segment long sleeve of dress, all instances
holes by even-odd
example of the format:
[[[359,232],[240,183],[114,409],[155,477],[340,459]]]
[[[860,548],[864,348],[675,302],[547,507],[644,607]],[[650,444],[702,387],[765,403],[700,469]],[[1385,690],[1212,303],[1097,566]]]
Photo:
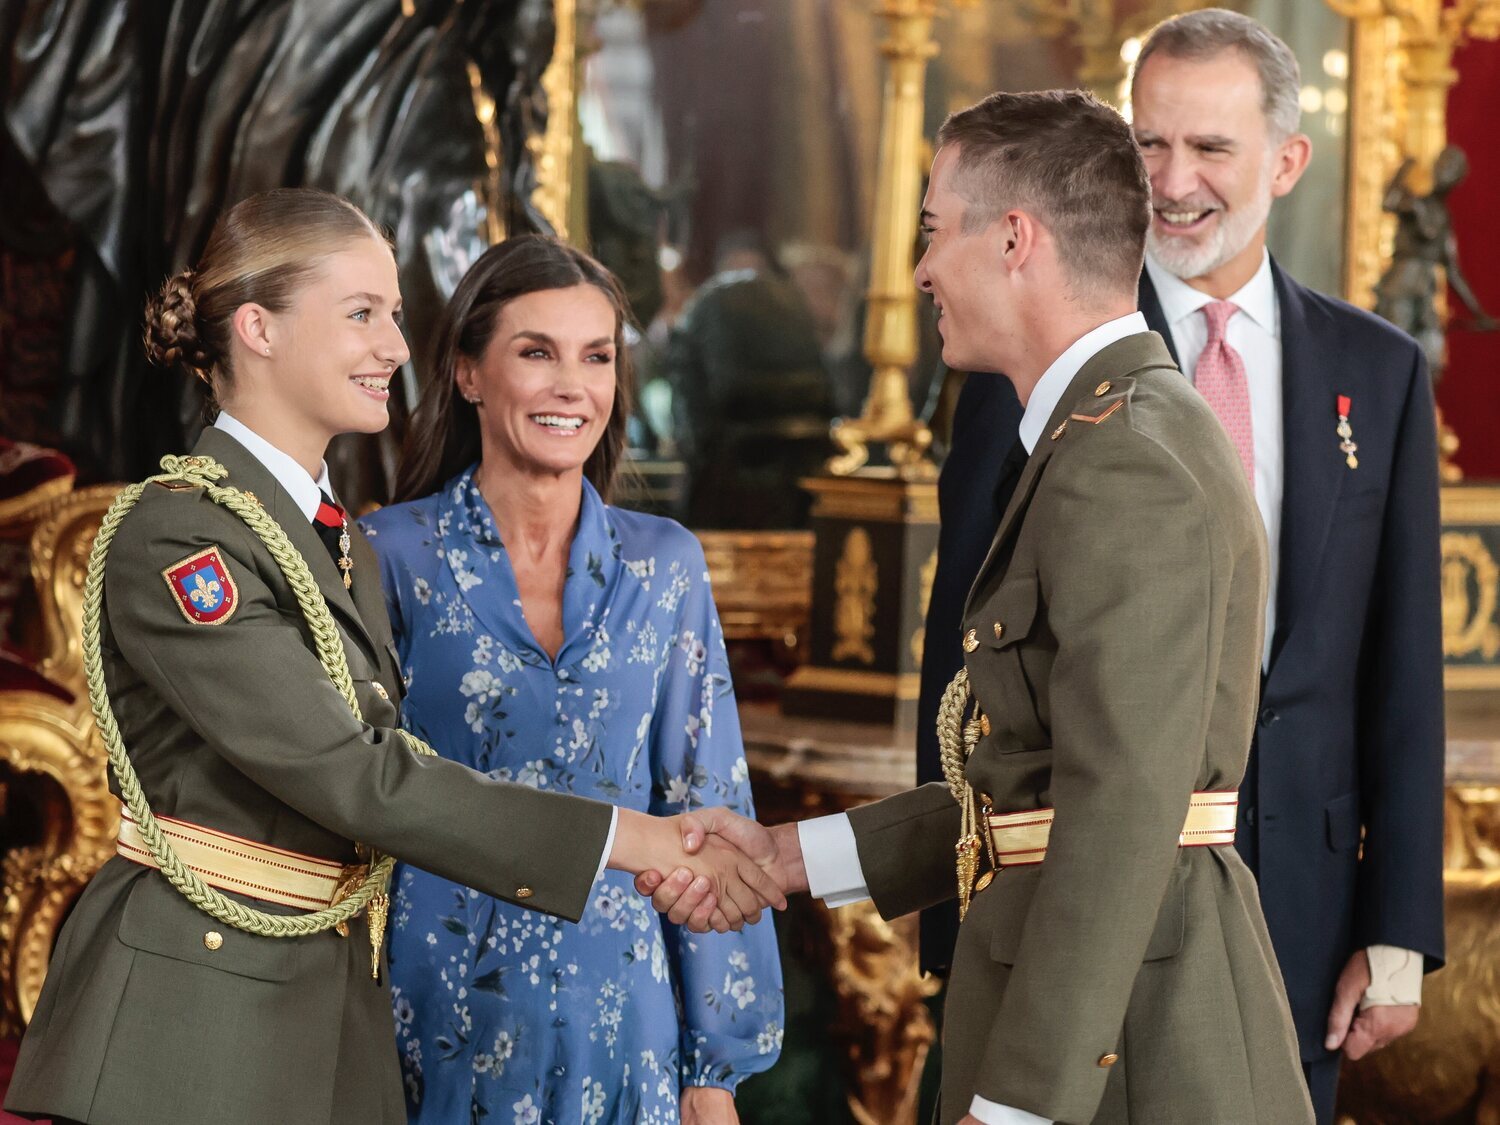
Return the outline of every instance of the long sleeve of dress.
[[[680,598],[675,635],[666,640],[656,712],[651,729],[652,781],[651,812],[671,815],[693,808],[722,805],[753,818],[754,807],[721,626],[714,606],[701,547],[691,539],[670,565],[666,578],[666,596]],[[772,919],[768,911],[759,923],[739,933],[695,935],[666,923],[664,929],[683,1008],[679,1063],[682,1086],[712,1086],[733,1090],[745,1076],[768,1069],[779,1055],[783,1030],[782,978]]]

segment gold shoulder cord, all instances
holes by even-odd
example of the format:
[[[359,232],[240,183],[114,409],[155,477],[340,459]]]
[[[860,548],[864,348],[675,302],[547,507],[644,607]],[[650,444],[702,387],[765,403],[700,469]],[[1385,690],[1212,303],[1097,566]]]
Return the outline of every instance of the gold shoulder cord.
[[[965,917],[973,895],[984,838],[988,839],[987,822],[991,811],[987,802],[980,808],[966,775],[966,761],[984,732],[984,718],[976,705],[972,716],[965,722],[964,715],[972,700],[967,668],[961,668],[945,690],[938,712],[937,727],[941,766],[951,793],[962,810],[961,832],[955,850],[959,915],[961,920]],[[992,845],[989,856],[992,870],[996,867]]]
[[[388,904],[387,887],[395,858],[370,851],[368,873],[333,905],[315,912],[291,915],[267,914],[234,901],[210,887],[180,861],[153,815],[123,744],[104,681],[101,657],[100,621],[107,550],[121,523],[149,484],[181,484],[202,489],[215,502],[235,513],[261,538],[292,587],[311,630],[320,662],[356,718],[362,719],[341,638],[316,579],[279,524],[247,492],[215,483],[228,475],[228,471],[210,458],[168,456],[161,460],[162,473],[123,489],[104,517],[90,555],[83,599],[83,656],[92,707],[123,799],[160,871],[195,907],[226,925],[263,937],[302,937],[338,927],[345,934],[347,921],[368,907],[373,973],[377,978]],[[433,756],[432,747],[403,730],[399,732],[414,752]]]

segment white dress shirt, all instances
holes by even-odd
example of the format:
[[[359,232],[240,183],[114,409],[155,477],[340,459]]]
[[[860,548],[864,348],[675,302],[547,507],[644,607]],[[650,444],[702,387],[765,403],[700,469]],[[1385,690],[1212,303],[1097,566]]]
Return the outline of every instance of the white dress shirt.
[[[1254,492],[1266,532],[1268,548],[1268,583],[1262,668],[1267,667],[1275,628],[1284,481],[1284,426],[1280,314],[1268,252],[1257,271],[1246,284],[1228,299],[1241,310],[1226,324],[1226,342],[1240,354],[1245,366],[1250,400],[1255,471]],[[1191,379],[1207,339],[1207,321],[1198,311],[1214,299],[1167,271],[1147,255],[1145,266],[1167,321],[1182,371]],[[1373,978],[1360,1007],[1420,1003],[1423,957],[1408,950],[1379,945],[1367,949]]]
[[[1263,667],[1267,667],[1275,624],[1284,477],[1282,387],[1282,363],[1279,308],[1268,253],[1252,278],[1228,299],[1241,310],[1229,319],[1225,331],[1226,343],[1241,356],[1245,367],[1249,394],[1255,474],[1254,493],[1267,535],[1268,565]],[[1147,255],[1145,269],[1158,295],[1182,371],[1191,380],[1207,339],[1207,320],[1199,311],[1216,299],[1166,271]]]
[[[321,493],[333,496],[326,460],[320,464],[319,474],[316,480],[293,458],[227,412],[221,409],[213,425],[240,443],[275,479],[311,524],[322,501]],[[596,884],[602,875],[612,848],[618,821],[618,807],[612,810],[611,822],[595,876]]]

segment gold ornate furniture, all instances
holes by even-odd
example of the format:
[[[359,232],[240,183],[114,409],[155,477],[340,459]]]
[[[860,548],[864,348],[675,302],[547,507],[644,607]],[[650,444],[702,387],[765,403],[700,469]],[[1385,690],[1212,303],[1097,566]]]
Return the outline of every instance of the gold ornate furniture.
[[[117,804],[106,786],[103,748],[90,713],[81,657],[81,599],[88,554],[99,524],[117,489],[102,486],[62,495],[24,517],[34,524],[29,537],[31,569],[43,647],[35,670],[60,691],[20,690],[0,692],[0,822],[5,825],[0,908],[0,1033],[18,1031],[29,1018],[39,992],[56,934],[78,892],[111,852],[118,821]]]

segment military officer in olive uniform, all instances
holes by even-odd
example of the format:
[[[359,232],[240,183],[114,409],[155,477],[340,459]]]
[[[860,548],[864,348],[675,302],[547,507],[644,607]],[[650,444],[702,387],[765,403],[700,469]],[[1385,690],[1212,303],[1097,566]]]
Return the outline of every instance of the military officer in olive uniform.
[[[951,785],[931,784],[845,814],[777,828],[758,841],[749,823],[714,812],[704,825],[775,859],[786,889],[809,889],[833,906],[868,897],[890,918],[957,897],[968,910],[960,929],[945,1015],[940,1121],[965,1125],[1311,1125],[1290,1014],[1251,876],[1233,848],[1236,789],[1246,763],[1256,698],[1266,580],[1265,541],[1245,472],[1223,428],[1134,308],[1149,213],[1146,172],[1123,119],[1085,93],[995,94],[944,124],[923,211],[928,247],[915,276],[936,304],[949,367],[1007,373],[1023,404],[1024,469],[964,612],[965,671],[945,705]],[[675,919],[695,905],[676,874],[637,880]]]
[[[228,471],[220,482],[250,495],[281,527],[311,572],[337,626],[362,717],[356,717],[315,654],[310,629],[282,564],[244,520],[184,480],[148,485],[108,545],[101,630],[104,683],[136,776],[183,862],[234,901],[275,916],[328,908],[363,858],[355,841],[511,902],[576,921],[604,864],[634,872],[680,853],[680,826],[595,802],[498,782],[446,760],[414,754],[395,727],[401,688],[374,554],[328,495],[323,452],[334,433],[382,427],[390,372],[408,357],[398,325],[399,295],[391,250],[357,208],[322,192],[280,190],[243,201],[220,224],[197,271],[171,278],[148,314],[148,350],[199,370],[227,407],[193,452]],[[391,1011],[366,915],[308,937],[268,938],[215,921],[168,884],[127,815],[118,851],[84,891],[61,935],[6,1098],[10,1112],[104,1125],[404,1123]],[[726,847],[701,868],[717,885],[723,927],[757,914],[749,882],[781,901],[755,866]]]

